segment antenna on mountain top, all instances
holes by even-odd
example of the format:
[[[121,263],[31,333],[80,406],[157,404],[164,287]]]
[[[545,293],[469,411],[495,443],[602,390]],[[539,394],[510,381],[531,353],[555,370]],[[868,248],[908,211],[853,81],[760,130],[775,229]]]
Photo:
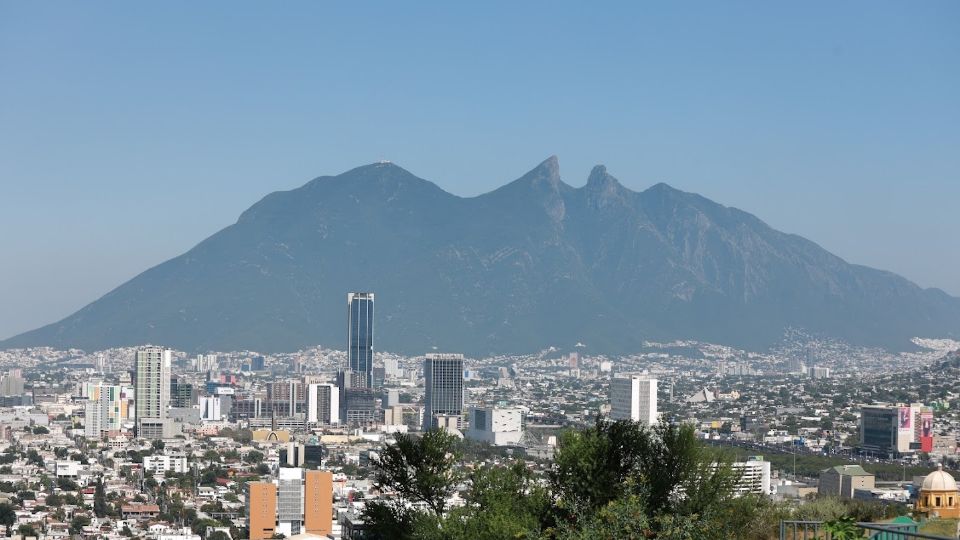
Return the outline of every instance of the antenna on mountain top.
[[[381,159],[377,161],[377,164],[380,165],[390,164],[392,162],[389,160]]]

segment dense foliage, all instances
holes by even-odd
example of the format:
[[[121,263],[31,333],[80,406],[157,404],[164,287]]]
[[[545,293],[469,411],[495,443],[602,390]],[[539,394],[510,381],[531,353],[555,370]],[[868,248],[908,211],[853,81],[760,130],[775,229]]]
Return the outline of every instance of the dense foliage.
[[[699,443],[691,426],[662,424],[649,429],[632,422],[600,420],[588,429],[563,432],[552,467],[547,475],[537,475],[533,466],[521,461],[475,467],[465,479],[458,474],[458,440],[441,431],[430,431],[421,438],[400,434],[375,463],[375,481],[385,498],[367,504],[364,517],[371,528],[372,537],[386,540],[417,538],[441,540],[518,538],[534,539],[657,538],[679,540],[709,537],[767,539],[787,510],[759,496],[732,497],[736,476],[726,456]],[[443,501],[459,489],[464,503],[447,510]]]

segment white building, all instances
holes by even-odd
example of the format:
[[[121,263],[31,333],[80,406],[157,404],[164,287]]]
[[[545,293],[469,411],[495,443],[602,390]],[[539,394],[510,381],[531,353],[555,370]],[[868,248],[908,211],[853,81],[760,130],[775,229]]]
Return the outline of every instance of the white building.
[[[76,479],[79,475],[82,465],[81,463],[73,461],[63,461],[57,460],[55,466],[55,474],[57,478],[65,478]]]
[[[807,373],[809,378],[816,379],[823,379],[830,378],[831,373],[829,368],[818,366],[812,366],[807,369]]]
[[[326,425],[334,425],[340,423],[340,390],[337,385],[328,383],[320,384],[309,384],[307,396],[307,421],[310,423]]]
[[[740,475],[734,490],[736,495],[753,494],[772,495],[771,480],[771,463],[758,456],[759,457],[750,457],[744,462],[736,462],[731,465],[735,473]]]
[[[163,473],[170,471],[178,474],[182,474],[189,471],[186,457],[182,456],[152,455],[143,457],[143,467],[146,472],[157,473]]]
[[[522,419],[523,415],[521,408],[474,407],[470,412],[470,428],[465,435],[468,438],[489,443],[496,446],[507,445],[515,445],[519,443],[523,433]]]
[[[301,533],[304,516],[304,510],[303,469],[299,468],[281,467],[278,472],[277,489],[277,524],[275,532],[280,533],[287,537],[293,536]]]
[[[164,437],[169,430],[166,420],[170,397],[170,373],[173,354],[171,350],[158,347],[143,347],[136,352],[135,363],[136,370],[135,399],[136,404],[135,409],[138,436],[149,439],[159,439]]]
[[[220,421],[223,419],[222,408],[222,402],[220,397],[212,396],[201,396],[199,399],[199,406],[201,414],[201,419],[205,421]]]
[[[616,377],[611,380],[610,389],[611,418],[615,420],[633,420],[648,426],[658,423],[657,398],[657,380],[638,376],[629,377]]]

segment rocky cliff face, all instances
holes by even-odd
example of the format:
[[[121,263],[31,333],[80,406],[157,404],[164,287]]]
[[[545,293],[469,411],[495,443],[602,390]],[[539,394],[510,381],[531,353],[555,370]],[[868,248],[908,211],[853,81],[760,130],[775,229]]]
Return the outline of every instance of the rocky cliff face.
[[[367,289],[377,293],[376,348],[415,354],[437,348],[477,354],[532,351],[549,345],[566,346],[583,341],[593,352],[630,353],[645,339],[691,338],[758,348],[774,343],[788,325],[860,343],[906,349],[913,335],[950,337],[960,334],[960,300],[933,289],[925,290],[894,274],[849,264],[805,239],[775,231],[752,215],[660,183],[640,193],[627,190],[601,166],[594,168],[585,186],[576,189],[561,181],[557,158],[550,158],[516,181],[476,198],[459,198],[393,164],[379,163],[316,179],[293,191],[272,193],[243,213],[239,220],[182,255],[150,269],[62,321],[1,342],[2,347],[41,345],[93,349],[150,342],[191,350],[293,350],[310,345],[345,346],[345,293]]]

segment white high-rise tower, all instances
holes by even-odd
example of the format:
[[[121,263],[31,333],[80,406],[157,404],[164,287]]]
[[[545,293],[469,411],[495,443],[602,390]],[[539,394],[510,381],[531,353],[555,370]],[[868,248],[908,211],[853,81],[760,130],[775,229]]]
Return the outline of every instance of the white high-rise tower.
[[[163,438],[170,396],[170,374],[172,359],[172,350],[157,347],[144,347],[137,351],[135,363],[136,372],[135,395],[136,406],[135,412],[137,431],[138,436],[150,439],[156,439]]]
[[[657,380],[638,376],[616,377],[611,380],[610,390],[611,412],[611,418],[615,420],[633,420],[648,426],[658,423],[657,398]]]

